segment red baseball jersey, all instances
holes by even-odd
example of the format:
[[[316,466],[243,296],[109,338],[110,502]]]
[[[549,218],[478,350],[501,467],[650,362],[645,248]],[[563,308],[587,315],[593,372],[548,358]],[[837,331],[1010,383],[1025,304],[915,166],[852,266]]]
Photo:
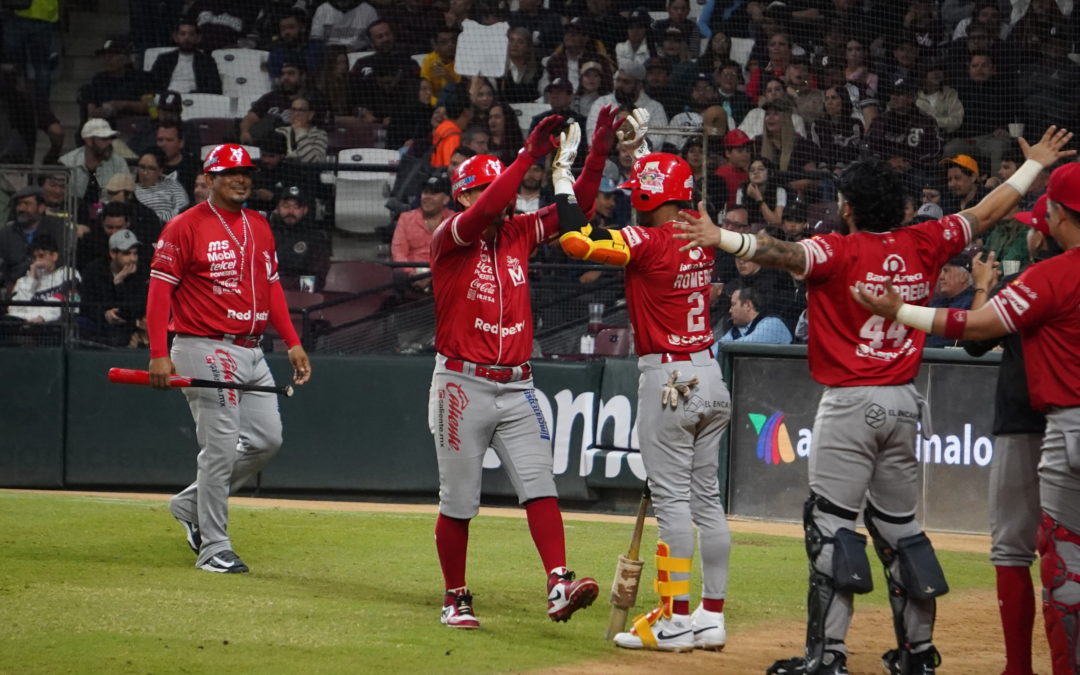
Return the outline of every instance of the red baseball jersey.
[[[709,311],[711,277],[714,264],[714,249],[696,247],[682,253],[678,250],[685,243],[672,237],[676,232],[671,221],[657,227],[628,226],[620,231],[631,251],[631,258],[625,270],[625,292],[637,353],[641,355],[660,353],[689,353],[708,348],[714,342]]]
[[[558,217],[553,205],[533,213],[515,215],[504,220],[493,242],[489,244],[480,238],[468,244],[460,235],[462,221],[469,217],[469,211],[457,214],[442,222],[433,233],[431,267],[436,313],[436,350],[443,355],[486,365],[516,366],[528,361],[532,352],[533,331],[530,290],[528,280],[528,261],[536,246],[558,234]]]
[[[811,376],[825,386],[897,385],[909,382],[917,375],[926,334],[873,314],[857,303],[849,288],[859,281],[879,293],[889,278],[907,304],[926,305],[933,292],[941,267],[966,247],[971,239],[970,223],[961,215],[951,215],[937,221],[930,221],[883,233],[859,232],[846,235],[834,233],[801,241],[806,253],[806,275],[809,328],[808,360]]]
[[[268,222],[255,211],[243,208],[243,215],[220,208],[216,209],[228,226],[224,225],[206,201],[176,216],[165,227],[157,243],[151,265],[151,277],[175,285],[169,329],[174,332],[198,335],[261,335],[269,319],[271,284],[278,282],[277,258],[274,240]]]
[[[1080,407],[1080,353],[1077,348],[1080,343],[1080,281],[1075,272],[1080,262],[1080,249],[1074,248],[1062,254],[1031,266],[998,293],[989,303],[1009,331],[1021,334],[1030,400],[1033,408],[1043,410],[1054,407]]]

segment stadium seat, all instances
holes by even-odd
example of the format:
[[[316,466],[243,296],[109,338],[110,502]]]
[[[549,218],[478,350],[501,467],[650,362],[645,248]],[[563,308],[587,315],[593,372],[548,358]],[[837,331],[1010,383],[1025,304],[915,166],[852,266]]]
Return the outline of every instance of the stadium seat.
[[[336,182],[335,199],[335,224],[337,228],[354,233],[372,233],[379,227],[389,225],[391,213],[384,207],[395,172],[339,171]],[[396,150],[369,148],[354,148],[338,151],[338,164],[385,164],[396,165],[400,158]]]
[[[510,104],[515,111],[518,117],[518,122],[523,134],[527,135],[532,118],[536,115],[544,112],[550,109],[550,104],[542,103],[514,103]]]
[[[212,146],[233,141],[237,138],[238,134],[236,119],[231,118],[200,118],[189,121],[197,128],[199,138],[203,144]]]
[[[629,355],[631,346],[632,336],[630,328],[626,327],[608,327],[600,330],[596,336],[594,354],[599,355],[620,357]]]
[[[147,72],[151,71],[158,57],[165,53],[176,51],[177,47],[153,47],[145,50],[143,57],[143,70]]]
[[[265,67],[269,52],[260,50],[235,48],[215,50],[212,55],[217,63],[222,82],[223,94],[230,97],[253,100],[271,90],[271,79]]]
[[[427,53],[420,53],[411,55],[411,58],[416,62],[418,66],[422,66],[423,62],[427,55]]]
[[[375,146],[379,125],[365,121],[357,117],[343,117],[336,117],[334,124],[326,130],[328,134],[327,156],[335,156],[342,150],[350,148],[369,148]]]
[[[235,117],[232,98],[223,95],[209,94],[189,93],[182,96],[183,109],[181,115],[184,120],[203,118],[231,118]]]
[[[361,51],[357,52],[349,52],[347,55],[350,70],[352,69],[356,62],[360,59],[370,55],[374,54],[374,51]]]
[[[290,309],[302,309],[307,307],[325,302],[325,297],[323,294],[290,289],[286,288],[284,292],[287,304]]]
[[[337,261],[330,264],[323,290],[324,293],[355,293],[392,284],[394,281],[392,268],[386,265],[365,261]]]

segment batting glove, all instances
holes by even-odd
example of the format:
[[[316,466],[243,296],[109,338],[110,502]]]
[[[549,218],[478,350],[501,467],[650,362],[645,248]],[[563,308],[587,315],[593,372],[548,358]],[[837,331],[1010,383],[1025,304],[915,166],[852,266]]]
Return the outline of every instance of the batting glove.
[[[679,384],[677,382],[680,372],[675,369],[670,375],[667,382],[662,386],[661,393],[661,404],[662,408],[670,406],[673,409],[677,408],[680,397],[684,398],[688,398],[691,390],[699,384],[699,379],[695,376],[685,383]]]
[[[560,133],[560,139],[553,165],[552,177],[555,194],[573,194],[573,177],[571,169],[576,157],[580,141],[580,127],[575,121],[571,121],[564,132]]]
[[[647,110],[643,108],[635,108],[626,118],[620,128],[616,133],[622,148],[632,153],[635,160],[649,153],[649,148],[645,136],[648,132],[648,124],[650,116]]]

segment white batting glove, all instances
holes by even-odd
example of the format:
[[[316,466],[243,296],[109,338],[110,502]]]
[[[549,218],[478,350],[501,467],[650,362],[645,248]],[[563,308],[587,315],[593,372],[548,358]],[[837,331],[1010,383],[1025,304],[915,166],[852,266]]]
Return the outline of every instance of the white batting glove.
[[[674,370],[670,375],[667,382],[662,386],[661,393],[661,404],[662,408],[670,406],[673,409],[677,408],[680,397],[683,398],[688,398],[691,390],[699,384],[699,379],[695,376],[685,383],[680,384],[676,383],[680,374],[678,370]]]
[[[650,116],[647,110],[643,108],[636,108],[627,117],[616,133],[622,148],[632,153],[635,159],[642,157],[650,152],[645,136],[648,131],[648,124]],[[629,126],[630,130],[625,130],[623,126]]]
[[[573,194],[573,185],[574,179],[571,169],[576,157],[580,141],[580,126],[572,120],[560,136],[560,140],[552,166],[552,177],[555,194]]]

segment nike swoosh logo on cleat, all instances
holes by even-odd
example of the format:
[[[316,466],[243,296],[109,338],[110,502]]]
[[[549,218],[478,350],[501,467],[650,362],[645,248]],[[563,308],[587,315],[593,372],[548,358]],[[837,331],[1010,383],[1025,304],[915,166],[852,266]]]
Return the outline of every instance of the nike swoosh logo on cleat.
[[[222,567],[231,567],[235,566],[236,562],[228,562],[216,556],[215,555],[212,559],[214,563]]]
[[[698,629],[694,629],[693,632],[696,635],[709,630],[718,629],[718,626],[709,626],[704,628]]]
[[[658,640],[669,640],[677,638],[692,632],[690,629],[677,633],[670,634],[666,633],[662,630],[655,635]]]

